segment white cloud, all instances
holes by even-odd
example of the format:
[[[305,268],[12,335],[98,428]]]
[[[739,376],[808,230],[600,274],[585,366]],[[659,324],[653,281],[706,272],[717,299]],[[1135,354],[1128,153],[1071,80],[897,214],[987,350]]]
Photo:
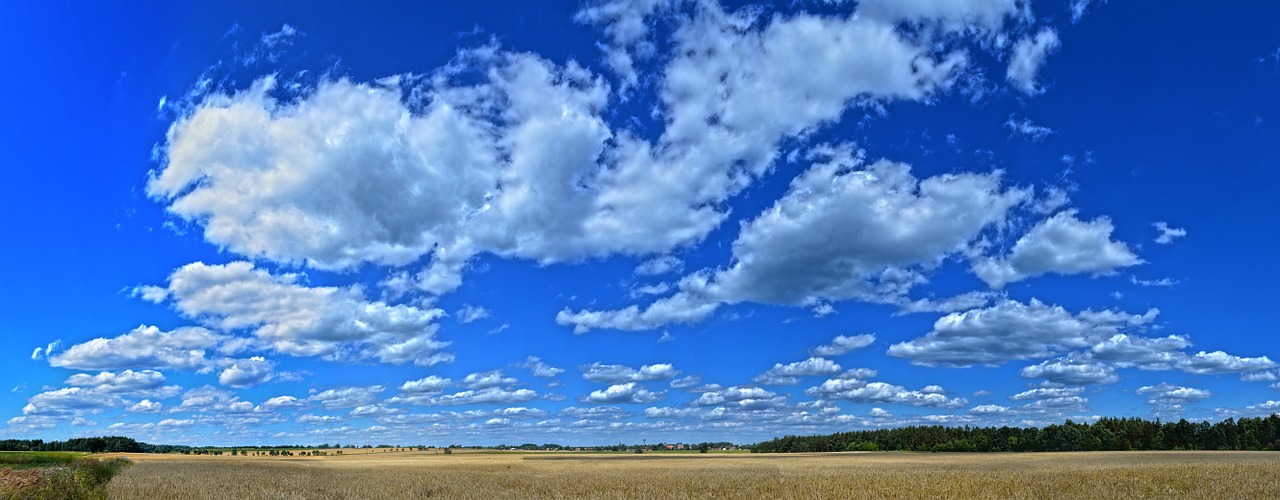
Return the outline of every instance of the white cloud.
[[[233,393],[207,385],[202,387],[189,390],[182,395],[181,405],[170,410],[172,412],[179,412],[183,411],[199,413],[228,414],[247,414],[255,412],[254,404],[242,400]]]
[[[651,407],[644,410],[644,417],[654,419],[684,419],[699,416],[700,410],[693,408],[686,408],[682,409],[670,407]]]
[[[433,399],[431,404],[442,405],[494,404],[510,404],[531,401],[537,397],[537,393],[529,389],[521,389],[509,390],[497,387],[492,387],[487,389],[462,391],[454,394],[441,396]]]
[[[465,324],[471,323],[489,317],[491,313],[483,307],[478,306],[464,305],[464,307],[456,312],[459,322]]]
[[[307,400],[318,403],[327,410],[350,408],[372,404],[377,401],[378,394],[384,391],[386,387],[379,385],[372,386],[359,386],[345,387],[327,390],[311,395]]]
[[[839,356],[854,350],[860,349],[871,345],[875,340],[875,334],[862,334],[851,336],[838,336],[832,339],[830,343],[810,350],[811,356],[826,357]]]
[[[432,375],[419,380],[407,381],[398,388],[403,392],[408,393],[439,393],[453,382],[450,379]]]
[[[923,100],[947,88],[967,61],[964,52],[939,53],[934,44],[898,34],[894,23],[858,17],[795,15],[757,24],[751,11],[730,13],[707,1],[676,20],[672,54],[663,73],[659,111],[666,125],[654,143],[609,127],[602,117],[611,92],[606,82],[573,62],[559,67],[528,53],[506,53],[492,46],[466,51],[433,76],[388,78],[373,84],[326,80],[294,102],[273,99],[274,77],[263,78],[241,93],[207,95],[169,129],[160,170],[148,182],[147,191],[177,217],[199,225],[206,240],[241,255],[332,270],[351,270],[365,262],[400,267],[430,256],[427,267],[414,275],[415,286],[434,295],[456,289],[469,259],[481,253],[553,263],[614,254],[655,255],[698,241],[725,219],[723,203],[771,168],[779,142],[835,120],[852,104],[895,99]],[[654,1],[641,8],[585,8],[581,20],[603,24],[627,57],[637,48],[646,16],[662,5]],[[461,83],[460,73],[484,76]]]
[[[1039,142],[1055,132],[1053,129],[1033,123],[1030,119],[1026,118],[1017,119],[1011,114],[1004,125],[1012,132],[1023,136],[1036,142]]]
[[[1148,395],[1148,404],[1155,405],[1172,405],[1189,403],[1206,399],[1213,394],[1207,390],[1172,385],[1167,383],[1162,383],[1154,386],[1144,386],[1137,389],[1134,393]]]
[[[656,276],[681,272],[684,268],[684,264],[680,259],[673,256],[664,256],[646,260],[637,266],[634,273],[641,276]]]
[[[118,373],[106,371],[101,372],[96,375],[82,374],[74,374],[65,381],[65,385],[89,388],[98,393],[123,395],[142,396],[161,398],[175,396],[178,386],[164,387],[165,378],[162,373],[151,370],[134,371],[129,369]]]
[[[542,361],[539,357],[533,356],[528,356],[521,367],[527,368],[532,371],[534,376],[540,378],[553,378],[566,370],[560,368],[554,367]]]
[[[1069,385],[1089,385],[1110,384],[1119,381],[1114,368],[1108,364],[1085,358],[1068,357],[1048,360],[1036,365],[1027,366],[1021,370],[1020,375],[1025,378],[1042,378],[1051,383]]]
[[[729,407],[738,409],[751,410],[765,409],[781,407],[785,404],[787,397],[756,387],[734,386],[727,388],[703,393],[690,404],[696,407]]]
[[[1088,222],[1077,220],[1075,210],[1065,210],[1037,224],[1016,242],[1009,254],[1005,257],[980,259],[973,264],[973,271],[980,278],[994,288],[1000,288],[1010,283],[1052,272],[1065,275],[1088,273],[1096,276],[1113,274],[1118,269],[1143,263],[1124,243],[1111,240],[1113,227],[1109,218],[1100,217]]]
[[[1265,416],[1275,413],[1280,413],[1280,401],[1269,400],[1263,403],[1252,405],[1237,409],[1218,408],[1214,411],[1222,416],[1259,415]]]
[[[43,347],[39,347],[35,348],[31,356],[31,360],[37,360],[46,359],[54,356],[54,351],[61,346],[61,340],[56,340]]]
[[[1070,10],[1072,23],[1078,23],[1082,18],[1088,9],[1092,1],[1093,0],[1072,0],[1069,7]],[[1107,3],[1107,0],[1103,0],[1102,3]]]
[[[967,413],[974,415],[989,416],[996,415],[1003,415],[1011,413],[1010,408],[998,405],[981,405],[971,408]]]
[[[646,404],[661,400],[664,396],[663,392],[651,392],[634,382],[626,382],[628,383],[611,385],[606,389],[593,391],[581,399],[582,402],[608,404],[628,403],[635,404]]]
[[[258,355],[250,358],[229,360],[230,365],[225,368],[219,375],[219,383],[226,386],[238,388],[250,388],[258,386],[275,378],[274,363]]]
[[[1117,334],[1091,347],[1090,352],[1093,358],[1114,363],[1121,367],[1134,366],[1150,370],[1167,370],[1187,357],[1182,351],[1192,344],[1186,336],[1171,335],[1161,338],[1150,338]]]
[[[161,411],[164,405],[159,402],[154,402],[148,399],[144,399],[128,407],[128,411],[134,413],[157,413]]]
[[[504,376],[502,370],[491,370],[493,371],[480,372],[468,374],[461,382],[460,385],[472,389],[483,389],[513,384],[517,382],[516,378]]]
[[[964,366],[982,364],[995,365],[1011,360],[1047,357],[1059,352],[1086,347],[1118,333],[1119,328],[1143,325],[1153,320],[1158,311],[1153,309],[1142,315],[1131,315],[1115,311],[1084,311],[1074,316],[1060,306],[1049,306],[1033,298],[1027,305],[1008,299],[988,308],[949,314],[936,321],[932,331],[922,337],[889,346],[888,355],[911,359],[913,363],[925,365],[942,364]]]
[[[435,321],[444,314],[439,310],[366,301],[360,287],[309,287],[301,283],[302,276],[295,274],[274,275],[247,262],[239,261],[223,265],[189,264],[175,271],[169,278],[168,291],[175,307],[184,315],[227,330],[249,330],[263,344],[278,352],[298,356],[322,356],[328,359],[374,359],[385,363],[429,365],[452,359],[452,355],[439,352],[447,343],[434,339],[438,326]]]
[[[303,406],[305,402],[296,397],[285,395],[271,398],[261,404],[261,407],[269,411],[273,411],[283,408],[289,408]]]
[[[830,400],[844,400],[862,403],[903,403],[918,407],[955,408],[969,404],[966,398],[950,398],[941,393],[935,385],[921,390],[909,390],[901,386],[880,382],[870,382],[856,378],[834,378],[823,382],[821,385],[807,389],[805,394],[815,398]]]
[[[907,304],[906,294],[913,286],[926,281],[920,271],[965,248],[987,227],[1004,219],[1009,209],[1029,199],[1027,190],[1001,189],[1000,174],[951,174],[918,180],[906,165],[882,161],[863,167],[848,149],[826,150],[832,161],[815,165],[793,181],[787,194],[757,218],[744,224],[733,246],[733,263],[729,268],[699,271],[680,280],[677,294],[657,300],[642,311],[635,306],[613,311],[560,311],[557,323],[573,325],[578,333],[597,327],[630,330],[652,329],[667,323],[701,321],[722,304],[748,301],[773,304],[810,305],[825,301],[852,299]]]
[[[1083,392],[1083,388],[1077,387],[1071,387],[1067,388],[1040,388],[1028,390],[1014,395],[1008,398],[1015,401],[1040,400],[1066,398],[1078,396]]]
[[[799,377],[804,376],[831,375],[839,373],[842,369],[839,365],[827,359],[818,357],[812,357],[806,360],[785,365],[779,363],[769,370],[753,378],[752,382],[763,385],[793,385],[801,383]]]
[[[674,378],[679,372],[670,364],[661,364],[643,365],[639,370],[622,365],[608,365],[597,362],[579,367],[583,372],[583,379],[593,382],[612,384],[619,384],[630,382],[665,380]]]
[[[1037,81],[1037,74],[1048,54],[1060,46],[1060,42],[1055,29],[1045,27],[1033,37],[1023,38],[1015,44],[1008,69],[1007,78],[1017,89],[1028,95],[1035,95],[1043,92]]]
[[[1231,355],[1221,351],[1209,352],[1202,351],[1178,363],[1177,368],[1192,374],[1218,374],[1256,371],[1274,368],[1278,365],[1266,356],[1250,358]]]
[[[112,407],[120,407],[126,402],[117,395],[83,387],[68,387],[42,392],[37,394],[28,399],[28,404],[23,407],[23,414],[29,416],[68,417],[81,415],[88,412],[93,412]]]
[[[110,370],[130,368],[142,368],[199,370],[209,366],[210,360],[205,357],[206,353],[225,345],[229,339],[201,327],[184,327],[165,332],[153,326],[142,325],[127,333],[113,338],[97,338],[75,345],[49,358],[50,365],[68,368]]]
[[[1186,236],[1188,232],[1184,229],[1171,227],[1165,222],[1157,222],[1152,225],[1160,233],[1155,239],[1155,243],[1165,245],[1170,244],[1175,240]]]

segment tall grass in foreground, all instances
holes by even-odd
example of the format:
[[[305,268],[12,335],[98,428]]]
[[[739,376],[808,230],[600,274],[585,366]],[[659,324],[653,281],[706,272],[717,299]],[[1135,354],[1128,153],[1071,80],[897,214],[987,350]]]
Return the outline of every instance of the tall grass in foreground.
[[[62,499],[73,500],[106,499],[107,495],[105,487],[112,477],[131,463],[127,458],[102,459],[92,458],[76,453],[55,453],[33,452],[25,456],[0,456],[0,462],[6,465],[19,465],[17,469],[8,467],[0,468],[0,499]]]
[[[1101,452],[1064,454],[983,454],[849,453],[812,455],[686,455],[663,457],[648,455],[569,455],[550,460],[518,455],[473,454],[339,457],[277,460],[246,458],[169,458],[145,459],[107,485],[110,498],[259,499],[361,498],[378,499],[423,498],[471,499],[538,498],[646,499],[689,498],[753,499],[758,498],[1228,498],[1280,498],[1280,454],[1260,452]]]

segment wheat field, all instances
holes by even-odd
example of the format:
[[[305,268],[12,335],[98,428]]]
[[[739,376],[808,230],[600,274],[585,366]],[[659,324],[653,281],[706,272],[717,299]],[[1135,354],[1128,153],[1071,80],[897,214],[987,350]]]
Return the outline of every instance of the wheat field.
[[[108,483],[109,499],[195,499],[428,498],[491,499],[514,498],[634,498],[641,499],[698,498],[1280,498],[1280,452],[1121,452],[1004,454],[845,453],[774,455],[645,455],[545,453],[456,453],[408,452],[319,457],[284,458],[127,455],[137,463]]]

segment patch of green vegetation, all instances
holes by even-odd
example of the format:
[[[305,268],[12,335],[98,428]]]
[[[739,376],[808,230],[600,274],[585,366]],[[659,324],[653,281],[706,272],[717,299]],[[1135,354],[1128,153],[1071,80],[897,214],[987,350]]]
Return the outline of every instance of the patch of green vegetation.
[[[22,469],[36,467],[48,467],[67,464],[85,456],[85,453],[71,452],[0,452],[0,467],[6,467],[14,469]]]
[[[133,463],[126,458],[102,459],[92,458],[79,453],[47,452],[18,452],[13,454],[6,453],[0,460],[19,461],[25,470],[15,470],[9,462],[0,467],[0,499],[56,498],[74,500],[97,500],[106,498],[105,486],[120,470]],[[36,465],[39,461],[45,465]]]

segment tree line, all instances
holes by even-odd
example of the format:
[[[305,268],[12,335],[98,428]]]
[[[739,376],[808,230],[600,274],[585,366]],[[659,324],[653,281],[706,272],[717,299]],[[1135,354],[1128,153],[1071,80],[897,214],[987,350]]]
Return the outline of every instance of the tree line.
[[[1103,418],[1092,424],[1068,421],[1042,428],[921,426],[846,432],[827,435],[805,436],[788,436],[758,443],[750,448],[757,453],[859,451],[995,452],[1114,451],[1141,450],[1219,450],[1280,451],[1280,416],[1273,414],[1268,417],[1228,419],[1216,423],[1179,421],[1175,422],[1150,421],[1138,418]]]

